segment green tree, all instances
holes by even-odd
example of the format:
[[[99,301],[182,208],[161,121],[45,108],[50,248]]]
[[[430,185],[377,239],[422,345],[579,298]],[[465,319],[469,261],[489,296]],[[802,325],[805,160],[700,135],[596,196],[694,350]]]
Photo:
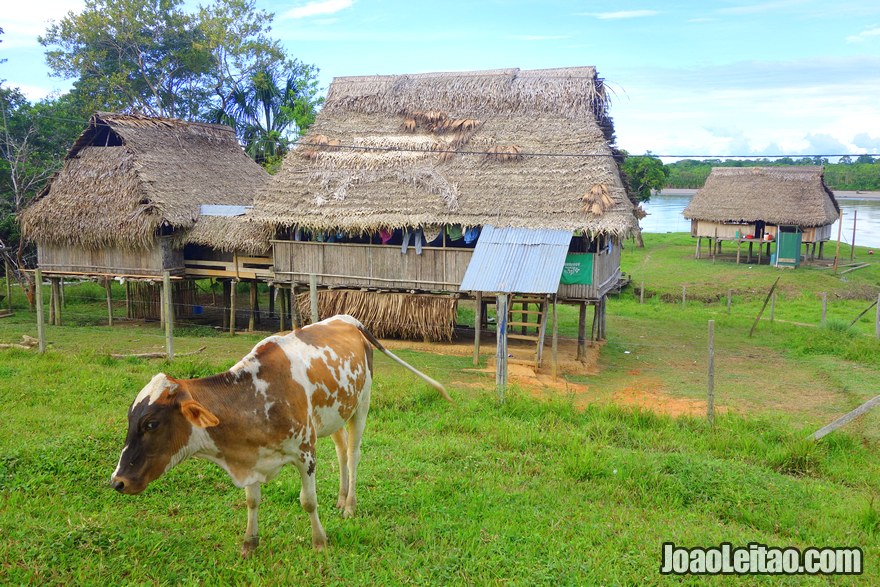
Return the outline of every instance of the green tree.
[[[294,60],[276,66],[266,65],[250,77],[247,84],[240,85],[232,94],[224,109],[216,109],[212,116],[214,121],[234,126],[246,151],[255,161],[268,167],[276,165],[288,150],[290,145],[314,120],[317,110],[323,99],[317,97],[316,69]]]
[[[74,86],[81,99],[95,109],[131,110],[150,115],[175,116],[187,118],[195,116],[208,96],[202,80],[211,65],[210,52],[195,18],[179,9],[183,0],[87,0],[81,13],[68,12],[61,21],[51,24],[39,41],[47,48],[46,57],[47,63],[55,76],[76,80]]]
[[[638,202],[645,202],[649,201],[653,190],[660,191],[665,185],[670,173],[668,169],[659,158],[648,152],[645,156],[627,156],[623,163],[622,170],[626,177],[627,186],[631,199]]]

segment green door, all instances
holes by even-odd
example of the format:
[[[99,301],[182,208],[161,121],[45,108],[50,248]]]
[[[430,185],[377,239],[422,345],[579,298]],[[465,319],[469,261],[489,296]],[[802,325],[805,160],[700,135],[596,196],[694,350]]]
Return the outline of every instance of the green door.
[[[777,266],[798,267],[800,260],[800,253],[802,241],[802,231],[797,227],[791,227],[781,226],[777,238],[776,256]]]

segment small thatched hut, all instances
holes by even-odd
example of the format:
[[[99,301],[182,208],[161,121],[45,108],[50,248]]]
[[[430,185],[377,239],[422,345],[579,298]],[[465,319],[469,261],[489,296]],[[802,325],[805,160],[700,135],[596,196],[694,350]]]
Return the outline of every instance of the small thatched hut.
[[[183,245],[189,242],[204,242],[205,234],[212,234],[209,244],[217,248],[267,251],[268,244],[259,228],[237,220],[238,229],[222,226],[226,232],[217,234],[205,223],[190,237],[186,236],[198,224],[202,204],[252,205],[254,193],[268,180],[268,174],[244,154],[231,127],[127,114],[96,113],[70,150],[62,168],[39,197],[20,216],[24,236],[38,244],[39,266],[47,273],[93,276],[147,277],[161,275],[165,269],[178,276],[185,273]]]
[[[604,85],[593,67],[525,71],[520,69],[335,78],[317,120],[255,202],[252,218],[273,226],[278,238],[273,242],[276,279],[297,285],[316,275],[320,286],[423,292],[464,292],[461,284],[472,258],[480,255],[478,232],[484,227],[521,229],[526,232],[505,233],[512,265],[526,262],[518,253],[538,244],[546,231],[566,231],[572,252],[591,256],[593,260],[581,283],[559,286],[563,260],[553,257],[560,266],[533,268],[553,274],[550,287],[535,294],[557,294],[563,299],[598,303],[619,280],[620,241],[638,228],[631,203],[627,197],[612,145],[614,137]],[[470,291],[500,292],[509,264],[488,264]]]
[[[798,234],[800,242],[812,247],[813,256],[818,242],[821,256],[823,243],[831,238],[831,226],[839,218],[840,210],[832,192],[824,182],[824,169],[820,166],[779,166],[771,167],[713,168],[703,187],[695,195],[682,214],[691,221],[693,236],[699,239],[708,237],[716,243],[726,240],[735,241],[739,244],[752,241],[763,243],[777,242],[787,234]],[[781,253],[786,256],[777,255],[777,259],[793,257],[790,253]],[[800,243],[792,254],[799,258]]]

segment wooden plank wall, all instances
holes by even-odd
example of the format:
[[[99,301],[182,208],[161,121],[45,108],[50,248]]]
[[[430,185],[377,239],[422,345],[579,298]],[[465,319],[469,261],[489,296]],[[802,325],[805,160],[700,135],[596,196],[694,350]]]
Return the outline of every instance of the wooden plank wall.
[[[307,282],[309,274],[316,274],[320,286],[338,286],[369,287],[381,289],[411,289],[433,291],[457,291],[474,250],[461,248],[423,247],[421,255],[417,255],[413,247],[409,248],[406,254],[402,254],[399,246],[362,244],[273,241],[275,277],[279,282]]]
[[[182,252],[172,249],[168,239],[160,239],[155,247],[144,250],[130,250],[117,247],[109,247],[93,250],[70,246],[65,247],[42,244],[38,245],[38,265],[44,272],[61,272],[73,274],[94,274],[144,276],[161,276],[165,269],[175,274],[183,272],[183,257]]]

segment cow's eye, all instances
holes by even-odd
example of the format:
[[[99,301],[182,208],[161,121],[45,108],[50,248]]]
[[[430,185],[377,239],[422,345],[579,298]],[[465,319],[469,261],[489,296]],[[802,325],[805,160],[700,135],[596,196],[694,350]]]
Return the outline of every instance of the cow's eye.
[[[159,425],[158,421],[152,420],[147,422],[146,422],[144,426],[144,429],[148,431],[155,430],[158,426]]]

